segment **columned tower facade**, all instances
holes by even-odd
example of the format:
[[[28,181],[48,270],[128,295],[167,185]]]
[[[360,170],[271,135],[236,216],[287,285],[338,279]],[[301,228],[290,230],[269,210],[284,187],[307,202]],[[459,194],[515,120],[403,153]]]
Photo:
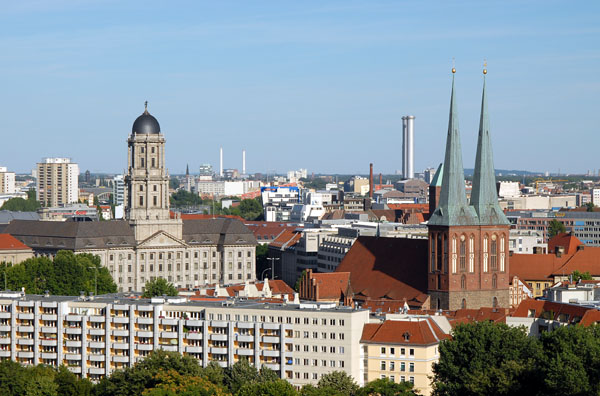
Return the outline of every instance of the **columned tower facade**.
[[[489,131],[489,123],[484,83],[478,143],[471,202],[467,203],[458,122],[458,114],[455,100],[454,79],[453,75],[449,123],[444,164],[442,170],[442,180],[439,201],[429,220],[428,291],[431,298],[431,306],[435,308],[455,310],[460,308],[509,307],[508,244],[509,224],[503,212],[498,205]]]
[[[135,120],[130,137],[128,139],[128,163],[127,174],[125,178],[125,187],[126,217],[136,229],[136,240],[143,240],[161,229],[177,237],[181,238],[181,227],[170,229],[168,225],[178,223],[170,219],[169,202],[169,176],[165,164],[165,138],[161,132],[159,122],[147,111],[147,101],[144,113]]]

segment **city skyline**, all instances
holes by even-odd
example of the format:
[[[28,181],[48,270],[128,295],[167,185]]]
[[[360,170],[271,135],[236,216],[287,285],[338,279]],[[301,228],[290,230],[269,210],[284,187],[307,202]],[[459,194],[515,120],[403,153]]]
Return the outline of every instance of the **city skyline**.
[[[2,165],[20,173],[29,171],[42,157],[70,157],[84,170],[119,173],[126,167],[123,144],[146,99],[167,140],[167,163],[171,174],[183,173],[188,162],[194,172],[201,163],[219,164],[219,147],[223,147],[225,168],[241,168],[242,149],[246,149],[248,172],[308,168],[316,173],[365,174],[370,161],[378,173],[390,174],[401,168],[402,115],[415,115],[415,171],[442,163],[452,59],[456,58],[456,86],[465,168],[473,168],[476,142],[483,59],[487,57],[489,105],[497,168],[582,174],[600,168],[592,159],[598,136],[594,133],[600,81],[593,71],[599,66],[597,4],[571,8],[558,2],[507,3],[403,4],[392,2],[334,2],[305,6],[267,2],[234,5],[177,3],[175,7],[154,2],[132,3],[96,2],[83,5],[65,1],[51,7],[34,1],[4,6],[0,45],[7,57],[0,69],[7,78],[0,104],[5,111],[0,124],[11,143],[0,150]],[[548,155],[560,147],[561,154]]]

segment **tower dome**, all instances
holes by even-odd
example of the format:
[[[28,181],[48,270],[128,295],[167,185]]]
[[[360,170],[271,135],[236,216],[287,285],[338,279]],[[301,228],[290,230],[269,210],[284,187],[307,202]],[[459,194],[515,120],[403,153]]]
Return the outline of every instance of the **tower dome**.
[[[133,124],[132,130],[132,134],[160,134],[160,126],[158,122],[155,117],[150,114],[147,109],[147,102],[145,102],[145,109],[144,113],[137,118]]]

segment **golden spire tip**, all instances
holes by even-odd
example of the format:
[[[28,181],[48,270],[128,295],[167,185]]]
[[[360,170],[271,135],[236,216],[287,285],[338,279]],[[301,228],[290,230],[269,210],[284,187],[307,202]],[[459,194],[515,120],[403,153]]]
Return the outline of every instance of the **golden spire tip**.
[[[453,74],[456,73],[455,63],[455,59],[453,56],[452,61],[452,72]]]
[[[486,59],[484,59],[483,68],[483,74],[486,75],[487,73],[487,63]]]

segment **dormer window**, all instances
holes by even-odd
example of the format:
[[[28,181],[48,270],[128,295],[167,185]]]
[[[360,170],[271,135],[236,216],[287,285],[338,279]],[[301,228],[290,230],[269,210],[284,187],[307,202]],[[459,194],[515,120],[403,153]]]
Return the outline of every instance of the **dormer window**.
[[[405,332],[404,334],[403,332],[403,337],[405,342],[409,342],[410,340],[410,334],[409,332]]]

